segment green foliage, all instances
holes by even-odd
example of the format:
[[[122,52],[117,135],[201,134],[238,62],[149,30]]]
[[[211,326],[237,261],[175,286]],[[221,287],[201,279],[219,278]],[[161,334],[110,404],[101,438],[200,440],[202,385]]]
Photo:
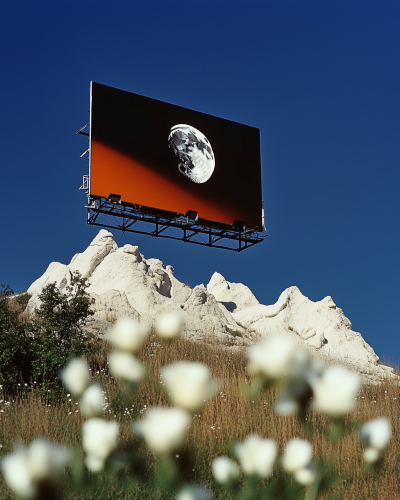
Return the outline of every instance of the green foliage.
[[[7,285],[2,284],[0,292],[0,384],[6,387],[14,386],[22,379],[29,377],[30,355],[30,346],[31,340],[25,330],[25,325],[19,320],[18,313],[10,308],[10,300],[14,293],[12,289]]]
[[[66,365],[71,358],[92,354],[91,340],[95,337],[84,329],[89,317],[94,314],[91,308],[93,301],[86,291],[88,284],[87,279],[81,277],[79,273],[74,273],[70,284],[61,292],[54,282],[46,285],[39,296],[41,302],[40,307],[35,310],[37,318],[28,323],[21,322],[18,317],[18,313],[10,309],[10,298],[14,292],[7,286],[2,285],[3,289],[0,294],[0,377],[4,386],[12,389],[20,381],[37,381],[42,396],[48,399],[58,399],[62,391],[58,375],[59,370]]]

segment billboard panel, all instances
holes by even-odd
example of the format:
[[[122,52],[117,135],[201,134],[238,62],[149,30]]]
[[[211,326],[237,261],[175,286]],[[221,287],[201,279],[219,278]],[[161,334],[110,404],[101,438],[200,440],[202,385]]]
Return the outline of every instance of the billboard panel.
[[[236,220],[244,221],[248,229],[262,230],[262,211],[260,137],[259,129],[93,82],[91,86],[90,172],[90,195],[108,197],[110,193],[121,195],[121,201],[183,214],[189,211],[196,211],[199,218],[231,224]]]

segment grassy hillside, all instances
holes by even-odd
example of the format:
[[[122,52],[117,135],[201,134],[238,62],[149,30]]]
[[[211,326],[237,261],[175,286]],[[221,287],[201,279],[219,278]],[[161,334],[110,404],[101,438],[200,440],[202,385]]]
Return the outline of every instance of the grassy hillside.
[[[90,361],[93,378],[103,384],[107,399],[106,415],[120,423],[119,439],[121,447],[128,446],[132,438],[131,421],[140,417],[150,406],[159,405],[170,406],[161,384],[157,383],[159,370],[164,365],[179,360],[199,361],[209,366],[214,377],[221,380],[220,390],[194,419],[187,438],[186,450],[194,450],[195,461],[185,468],[186,481],[204,484],[213,489],[215,498],[229,498],[213,481],[210,464],[214,458],[220,455],[233,456],[233,443],[242,440],[249,434],[254,433],[275,439],[281,451],[291,437],[306,437],[296,417],[280,417],[274,413],[273,406],[278,394],[277,388],[264,391],[254,399],[248,399],[242,393],[242,385],[251,382],[246,370],[247,361],[245,352],[239,352],[209,344],[200,344],[181,339],[171,344],[161,344],[155,335],[151,335],[142,349],[140,357],[147,366],[149,375],[129,401],[123,399],[107,369],[107,355],[111,347],[105,341],[97,341],[97,353]],[[313,428],[312,443],[316,459],[326,457],[334,451],[337,453],[336,470],[341,480],[332,490],[343,500],[368,499],[400,499],[400,465],[396,458],[400,445],[398,423],[400,418],[399,387],[387,382],[377,386],[365,386],[361,390],[357,407],[346,419],[347,424],[366,421],[381,416],[387,416],[391,420],[393,434],[380,469],[367,473],[363,473],[362,448],[357,432],[352,432],[341,441],[335,450],[323,431],[324,427],[331,425],[326,417],[310,409],[307,418]],[[76,400],[69,398],[64,402],[54,404],[39,400],[35,392],[35,386],[33,382],[27,386],[19,386],[17,395],[12,397],[5,393],[0,395],[0,457],[12,451],[16,439],[28,443],[38,435],[65,445],[80,446],[82,418]],[[69,492],[66,498],[169,498],[155,485],[148,485],[147,491],[134,480],[127,484],[124,478],[135,477],[135,472],[125,467],[110,480],[104,473],[95,494],[84,492]],[[0,475],[0,499],[14,498]],[[152,467],[157,467],[155,457],[143,447],[143,457]],[[185,460],[185,450],[175,460]]]

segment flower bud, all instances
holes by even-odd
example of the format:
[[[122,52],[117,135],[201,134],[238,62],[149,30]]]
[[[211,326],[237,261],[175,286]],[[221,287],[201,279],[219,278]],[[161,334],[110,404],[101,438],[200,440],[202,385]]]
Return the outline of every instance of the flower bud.
[[[99,384],[93,384],[87,388],[83,394],[80,404],[81,412],[83,415],[90,418],[102,416],[103,412],[103,407],[105,403],[102,386]]]
[[[236,444],[235,451],[241,466],[246,475],[257,475],[264,478],[270,476],[272,472],[273,465],[277,455],[277,449],[275,441],[272,439],[263,439],[257,435],[250,435],[241,443]]]
[[[307,441],[299,438],[294,438],[289,441],[286,445],[282,461],[283,468],[290,473],[294,473],[299,470],[305,468],[311,461],[313,453],[311,444]]]
[[[172,401],[176,405],[188,411],[195,412],[200,409],[209,398],[213,396],[218,389],[220,383],[211,380],[211,373],[208,367],[202,363],[181,361],[161,368],[160,373]]]
[[[139,322],[129,318],[120,318],[106,335],[107,340],[117,349],[123,351],[127,351],[136,354],[140,349],[148,334],[149,328],[148,324]]]
[[[119,427],[117,422],[113,421],[107,421],[97,418],[87,420],[83,425],[82,430],[83,438],[82,442],[83,448],[90,458],[86,461],[89,468],[95,461],[98,465],[102,460],[104,463],[111,453],[116,450]]]
[[[316,381],[313,388],[314,392],[314,407],[317,411],[322,412],[333,418],[338,418],[342,417],[354,408],[356,403],[355,399],[360,387],[361,380],[359,375],[344,368],[337,366],[327,368],[320,378]]]
[[[249,360],[248,369],[249,373],[253,375],[259,376],[268,380],[275,380],[283,376],[288,369],[294,356],[295,351],[295,347],[293,343],[289,338],[285,337],[269,336],[260,342],[252,346],[248,350],[248,356]]]
[[[95,456],[97,455],[88,454],[86,457],[85,462],[88,469],[92,472],[97,473],[103,471],[105,466],[105,459],[101,457]]]
[[[371,447],[367,447],[364,451],[363,457],[365,462],[373,464],[374,463],[378,461],[380,457],[380,451],[375,448]]]
[[[237,464],[231,459],[227,457],[219,457],[214,459],[212,463],[212,472],[215,479],[220,484],[228,486],[234,483],[238,480],[239,476],[239,468]]]
[[[141,362],[132,354],[128,352],[112,351],[109,356],[109,367],[112,374],[117,380],[125,381],[133,385],[138,384],[144,376],[145,370]]]
[[[87,364],[83,359],[79,358],[73,358],[67,365],[64,369],[60,371],[60,377],[65,387],[75,396],[79,397],[88,386],[90,383],[90,379],[89,368]]]
[[[161,315],[157,318],[155,322],[155,326],[156,332],[159,337],[163,339],[170,340],[177,338],[180,334],[182,329],[183,323],[183,319],[181,314],[174,312]]]
[[[368,422],[363,425],[360,431],[360,436],[362,441],[367,447],[371,447],[376,449],[381,453],[387,446],[391,436],[391,428],[390,423],[388,419],[384,417],[381,417],[374,420]]]
[[[143,437],[148,445],[153,451],[161,453],[169,453],[176,450],[182,446],[185,440],[186,434],[191,422],[191,417],[189,413],[179,408],[169,408],[153,407],[146,411],[146,415],[143,419],[133,422],[133,429],[135,433]]]
[[[307,466],[307,467],[297,470],[294,473],[294,477],[296,481],[300,484],[304,486],[307,486],[313,483],[316,477],[316,467],[314,463],[310,462]]]

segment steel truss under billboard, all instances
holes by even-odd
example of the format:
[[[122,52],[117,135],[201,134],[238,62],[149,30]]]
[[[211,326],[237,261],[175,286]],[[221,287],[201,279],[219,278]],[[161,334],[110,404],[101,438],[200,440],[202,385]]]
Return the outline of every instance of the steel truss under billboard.
[[[89,159],[89,174],[85,175],[80,190],[87,191],[87,224],[174,239],[207,246],[241,251],[263,241],[266,236],[261,199],[261,164],[259,130],[248,126],[91,82],[90,123],[76,132],[89,137],[89,147],[80,157]],[[84,131],[89,124],[89,132]]]

